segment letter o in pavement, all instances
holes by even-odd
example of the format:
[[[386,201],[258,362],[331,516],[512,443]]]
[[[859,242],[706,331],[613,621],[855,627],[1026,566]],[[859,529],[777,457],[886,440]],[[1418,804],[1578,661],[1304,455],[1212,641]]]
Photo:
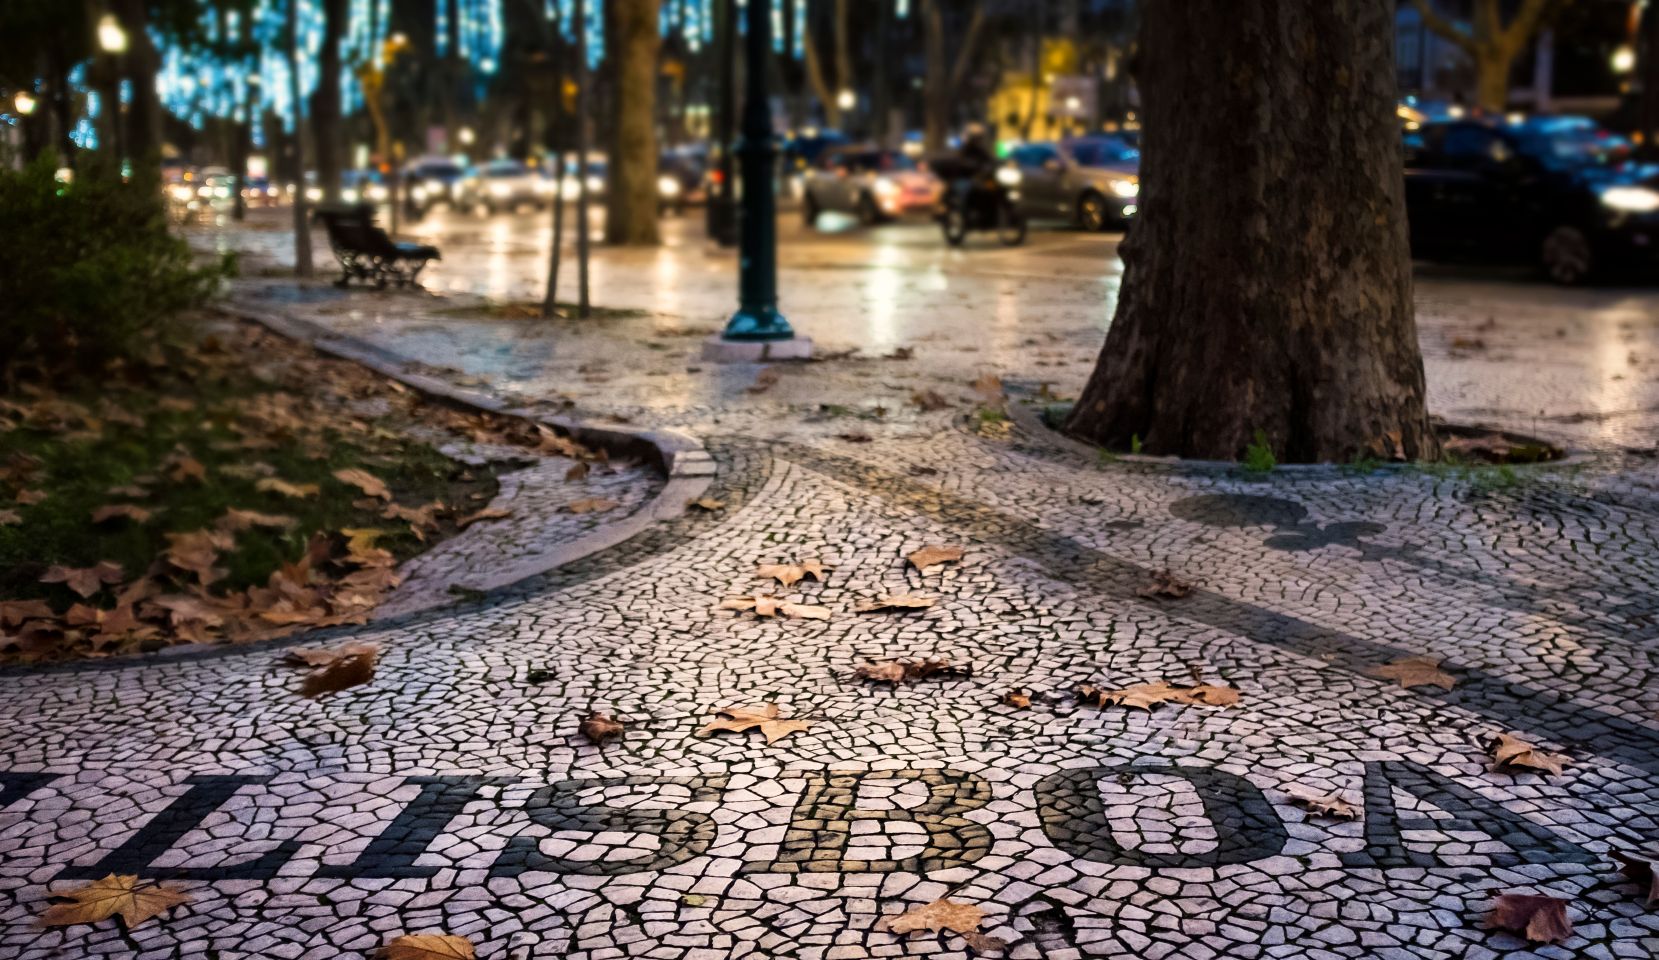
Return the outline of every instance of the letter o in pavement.
[[[1158,868],[1211,867],[1243,863],[1279,854],[1288,838],[1285,826],[1260,789],[1241,776],[1206,767],[1153,766],[1134,767],[1121,763],[1058,772],[1042,779],[1033,788],[1044,833],[1056,847],[1076,857],[1100,863]],[[1098,781],[1107,776],[1136,777],[1157,774],[1185,779],[1195,789],[1217,834],[1216,848],[1202,854],[1150,853],[1127,849],[1116,841],[1104,815]]]

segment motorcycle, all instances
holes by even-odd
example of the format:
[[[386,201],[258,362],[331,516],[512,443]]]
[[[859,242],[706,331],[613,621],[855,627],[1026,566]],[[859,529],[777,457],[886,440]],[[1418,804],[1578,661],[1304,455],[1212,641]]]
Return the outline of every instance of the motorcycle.
[[[994,230],[1004,246],[1018,246],[1025,240],[1027,226],[1025,217],[1018,209],[1017,171],[1012,168],[1001,168],[995,171],[960,172],[948,178],[938,217],[945,240],[950,246],[960,246],[971,230]]]

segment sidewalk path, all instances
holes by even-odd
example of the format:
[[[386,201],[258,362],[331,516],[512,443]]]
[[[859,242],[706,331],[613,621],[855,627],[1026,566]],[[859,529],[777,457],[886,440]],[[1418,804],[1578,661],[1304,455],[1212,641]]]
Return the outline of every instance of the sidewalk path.
[[[1112,279],[1077,277],[1070,248],[1109,249],[1092,238],[1059,237],[1016,257],[985,249],[947,261],[900,230],[893,267],[858,265],[858,244],[836,236],[785,257],[786,309],[827,350],[864,344],[859,354],[812,364],[713,368],[694,359],[698,336],[717,327],[731,266],[696,249],[602,254],[597,302],[651,309],[646,317],[556,322],[463,320],[448,311],[479,292],[514,299],[534,292],[534,266],[438,300],[407,294],[318,295],[288,308],[393,351],[529,397],[569,396],[580,415],[674,426],[701,436],[719,465],[713,511],[694,510],[615,547],[494,595],[360,634],[387,648],[374,682],[311,702],[266,652],[13,675],[0,691],[11,725],[0,744],[0,955],[30,957],[362,957],[399,932],[441,930],[473,937],[483,958],[970,957],[958,933],[892,934],[886,921],[942,897],[979,907],[1004,957],[1631,957],[1659,954],[1659,917],[1616,872],[1609,854],[1659,840],[1659,471],[1632,447],[1651,449],[1653,293],[1558,291],[1438,278],[1421,283],[1431,386],[1448,416],[1481,408],[1503,423],[1540,408],[1540,430],[1590,450],[1576,467],[1489,473],[1285,471],[1254,480],[1228,470],[1090,459],[996,417],[967,383],[985,372],[1065,396],[1086,376]],[[32,926],[50,893],[113,871],[169,878],[193,900],[138,928]],[[1496,896],[1509,891],[1571,898],[1572,938],[1545,948],[1482,926]],[[1095,708],[1078,702],[1079,684],[1114,690],[1160,681],[1234,687],[1238,704]],[[719,709],[767,704],[810,725],[768,744],[759,733],[697,734]],[[1486,744],[1506,732],[1569,758],[1561,775],[1495,770]],[[767,592],[830,610],[829,619],[758,618],[721,600]],[[859,679],[859,664],[945,658],[957,669],[896,686]],[[1404,687],[1371,671],[1408,655],[1438,658],[1455,685]],[[756,564],[817,559],[826,577],[782,587],[755,577]],[[575,733],[591,709],[625,717],[626,737],[597,748]],[[1312,815],[1293,795],[1339,791],[1360,810],[1353,822]],[[934,598],[923,611],[857,613],[858,603],[888,593]],[[465,285],[478,256],[453,243],[435,286]],[[962,546],[962,560],[919,571],[905,556],[930,543]],[[1162,568],[1196,585],[1182,599],[1141,596]],[[292,294],[252,281],[239,294],[294,301]],[[942,410],[910,402],[923,389],[939,393]]]

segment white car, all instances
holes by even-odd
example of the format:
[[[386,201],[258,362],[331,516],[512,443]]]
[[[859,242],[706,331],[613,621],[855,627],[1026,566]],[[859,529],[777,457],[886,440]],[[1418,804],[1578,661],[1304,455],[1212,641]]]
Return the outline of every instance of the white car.
[[[853,214],[865,225],[875,224],[914,212],[932,212],[936,207],[943,189],[938,178],[925,170],[912,158],[899,151],[856,146],[832,148],[824,151],[815,167],[809,171],[804,182],[802,202],[804,219],[809,227],[815,224],[821,212],[832,211]]]
[[[475,200],[492,214],[501,211],[513,211],[524,205],[531,205],[539,209],[545,206],[546,195],[540,188],[540,175],[524,164],[514,160],[497,160],[484,165],[477,171],[474,192]]]

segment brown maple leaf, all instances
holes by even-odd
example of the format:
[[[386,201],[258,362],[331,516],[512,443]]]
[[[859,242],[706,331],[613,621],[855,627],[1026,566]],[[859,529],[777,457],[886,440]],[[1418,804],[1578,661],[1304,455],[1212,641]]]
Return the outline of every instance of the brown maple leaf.
[[[896,686],[901,683],[942,674],[962,676],[971,676],[971,669],[952,668],[948,659],[915,661],[896,660],[869,662],[855,667],[855,676],[865,680],[890,683]]]
[[[125,518],[141,524],[146,522],[152,517],[152,512],[146,508],[132,504],[110,504],[95,509],[92,515],[92,522],[96,524],[115,518]]]
[[[807,731],[812,721],[785,719],[780,719],[780,709],[776,703],[767,703],[756,707],[738,707],[720,708],[715,711],[716,719],[698,730],[698,736],[707,736],[716,732],[743,732],[759,729],[769,745],[793,733]]]
[[[32,619],[50,620],[56,616],[46,601],[38,600],[0,601],[0,626],[15,626]]]
[[[910,398],[910,402],[924,411],[935,411],[952,407],[952,403],[936,391],[931,389],[926,389],[914,392]]]
[[[1650,906],[1659,901],[1659,848],[1651,848],[1629,851],[1614,850],[1612,855],[1619,862],[1621,874],[1641,886],[1644,906]]]
[[[168,478],[175,483],[182,483],[187,481],[204,482],[206,478],[206,469],[204,465],[182,449],[178,449],[162,461],[162,468],[167,471]]]
[[[805,577],[809,577],[821,583],[825,578],[825,569],[819,560],[809,560],[794,564],[762,564],[757,566],[755,577],[763,579],[776,579],[785,587],[792,585]]]
[[[706,512],[713,512],[723,510],[726,505],[725,501],[710,497],[705,496],[688,502],[687,507],[694,507]]]
[[[1175,686],[1163,681],[1135,685],[1119,690],[1107,690],[1088,685],[1081,686],[1078,690],[1080,701],[1096,707],[1115,706],[1138,708],[1149,712],[1154,706],[1165,703],[1188,705],[1227,706],[1238,703],[1239,695],[1236,688],[1203,684],[1186,687]]]
[[[590,464],[584,461],[579,461],[567,470],[563,478],[568,482],[573,482],[586,479],[590,472]]]
[[[86,568],[71,568],[61,565],[53,565],[38,579],[43,583],[62,583],[83,598],[91,597],[106,585],[120,582],[124,576],[122,565],[104,561]]]
[[[392,494],[383,481],[371,474],[359,468],[346,468],[332,472],[335,478],[360,490],[367,496],[389,501],[393,499]]]
[[[1456,683],[1456,678],[1440,670],[1441,658],[1427,656],[1410,656],[1367,669],[1365,673],[1374,677],[1397,680],[1402,689],[1420,685],[1435,685],[1447,690],[1452,690]]]
[[[931,608],[936,602],[936,598],[904,594],[898,595],[884,595],[873,600],[861,601],[855,605],[854,612],[861,613],[884,611],[904,611]]]
[[[907,555],[906,559],[922,573],[926,573],[930,567],[962,560],[964,551],[962,547],[943,545],[928,545]]]
[[[1568,756],[1544,751],[1512,734],[1499,734],[1491,746],[1492,755],[1497,769],[1511,771],[1520,768],[1539,770],[1559,775],[1564,773],[1564,766],[1571,761]]]
[[[220,553],[234,548],[235,543],[233,534],[222,530],[199,530],[181,533],[166,533],[169,545],[165,553],[168,562],[178,569],[195,574],[202,585],[207,586],[219,579],[225,572],[213,566]]]
[[[1032,700],[1029,690],[1018,688],[1006,692],[1001,699],[1000,703],[1019,709],[1025,709],[1030,707]]]
[[[1531,942],[1558,942],[1566,939],[1572,932],[1572,925],[1565,909],[1571,900],[1547,896],[1508,893],[1497,897],[1486,923],[1487,928],[1500,928],[1520,933]]]
[[[476,960],[475,947],[469,939],[461,936],[437,933],[401,935],[388,942],[382,950],[385,960]]]
[[[0,509],[0,526],[21,524],[22,516],[18,511],[10,509]]]
[[[582,514],[609,511],[622,505],[618,501],[602,498],[583,498],[566,504],[564,509],[573,514]]]
[[[1151,572],[1151,580],[1136,592],[1139,597],[1151,599],[1179,599],[1188,596],[1196,585],[1179,577],[1166,568]]]
[[[462,517],[456,521],[458,529],[466,529],[477,522],[510,518],[513,514],[512,510],[506,508],[492,507],[486,507]]]
[[[1356,819],[1359,815],[1359,809],[1345,800],[1339,792],[1322,793],[1299,784],[1293,784],[1285,791],[1296,802],[1313,814],[1348,820]]]
[[[992,373],[985,373],[971,383],[971,388],[987,399],[995,401],[1002,399],[1004,392],[1004,385],[998,376]]]
[[[829,620],[833,612],[826,607],[795,603],[764,595],[727,598],[721,602],[720,609],[751,610],[759,617],[779,617],[824,620]]]
[[[314,483],[298,484],[292,484],[275,477],[266,477],[257,481],[255,487],[258,491],[276,493],[283,496],[300,499],[317,497],[320,493],[320,486]]]
[[[595,711],[588,714],[578,725],[578,732],[592,742],[601,745],[609,738],[621,739],[624,732],[624,721],[604,713]]]
[[[178,905],[189,901],[191,897],[150,882],[141,883],[136,875],[110,875],[54,896],[66,898],[72,902],[52,905],[38,918],[41,926],[56,926],[94,923],[118,915],[124,927],[130,929]]]

